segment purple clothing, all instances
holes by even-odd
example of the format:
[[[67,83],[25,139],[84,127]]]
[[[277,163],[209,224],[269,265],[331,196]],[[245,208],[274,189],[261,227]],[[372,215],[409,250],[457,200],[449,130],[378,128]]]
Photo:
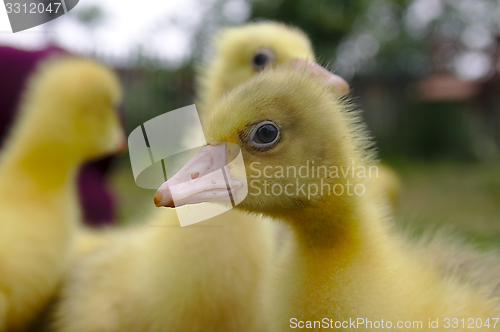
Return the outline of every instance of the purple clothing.
[[[9,47],[0,46],[0,149],[3,144],[14,119],[22,93],[30,75],[36,68],[40,61],[51,55],[58,54],[68,54],[64,50],[52,46],[39,51],[29,51],[21,50]],[[82,207],[83,217],[86,223],[93,226],[99,226],[113,223],[115,214],[115,207],[113,196],[108,188],[105,180],[105,176],[113,158],[106,158],[85,164],[80,171],[78,181],[78,188],[80,200]]]

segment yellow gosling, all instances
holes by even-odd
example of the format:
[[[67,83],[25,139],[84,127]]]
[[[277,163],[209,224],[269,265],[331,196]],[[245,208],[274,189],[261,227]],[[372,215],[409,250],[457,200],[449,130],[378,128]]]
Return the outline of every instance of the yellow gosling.
[[[494,298],[489,299],[487,292],[462,281],[456,276],[443,277],[439,269],[428,264],[428,258],[419,251],[407,247],[405,239],[391,230],[379,190],[374,190],[371,178],[357,173],[352,175],[301,178],[307,187],[328,185],[332,188],[365,188],[363,194],[338,194],[311,195],[307,192],[285,192],[285,188],[295,186],[296,177],[279,176],[275,173],[269,178],[259,177],[248,189],[253,190],[237,208],[252,213],[261,213],[287,223],[293,229],[265,287],[265,310],[269,331],[289,331],[304,325],[312,330],[337,330],[335,323],[355,320],[361,324],[343,326],[342,331],[367,331],[378,330],[375,326],[363,323],[357,319],[379,323],[390,321],[393,329],[399,322],[420,322],[413,330],[449,331],[454,318],[469,324],[469,318],[480,319],[490,325],[475,330],[491,331],[499,314]],[[374,154],[370,149],[371,144],[358,117],[343,100],[333,97],[339,94],[314,71],[292,69],[287,65],[271,70],[266,70],[242,84],[211,107],[207,133],[210,144],[203,152],[213,151],[225,142],[238,144],[242,150],[247,174],[263,173],[265,168],[294,167],[298,169],[313,159],[317,165],[344,167],[353,166],[366,168],[374,165]],[[217,193],[218,188],[209,186],[210,181],[200,182],[194,181],[189,189],[177,193],[177,199],[187,204],[209,189]],[[161,188],[163,205],[172,206],[172,187],[168,191],[168,181]],[[278,194],[264,196],[266,182],[284,189]],[[206,160],[198,156],[197,168],[211,162],[214,157],[208,152]],[[186,166],[173,178],[190,175],[190,166]],[[227,177],[238,180],[240,173],[233,172]],[[438,328],[430,329],[429,323],[438,320]],[[238,185],[233,188],[238,196]],[[458,330],[466,330],[461,324]]]
[[[30,323],[51,298],[67,267],[72,252],[73,238],[79,218],[78,198],[75,193],[75,177],[79,166],[87,160],[114,152],[125,139],[114,107],[121,100],[121,88],[115,75],[101,65],[87,60],[72,58],[57,58],[46,62],[33,77],[24,95],[20,115],[2,154],[0,164],[0,331],[12,331],[21,329]]]

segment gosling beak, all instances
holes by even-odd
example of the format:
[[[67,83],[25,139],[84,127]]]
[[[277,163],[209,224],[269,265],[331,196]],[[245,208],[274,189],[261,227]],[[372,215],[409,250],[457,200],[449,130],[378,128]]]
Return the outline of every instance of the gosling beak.
[[[154,202],[157,207],[177,207],[188,204],[193,204],[205,202],[214,202],[233,201],[232,192],[242,186],[241,182],[232,177],[227,166],[228,162],[228,154],[225,143],[203,146],[198,153],[181,169],[172,177],[160,186],[154,197]]]
[[[291,62],[294,67],[300,68],[304,68],[312,72],[321,77],[325,77],[325,83],[333,88],[337,92],[342,96],[347,95],[349,92],[350,88],[347,82],[341,77],[332,73],[326,69],[315,62],[310,60],[302,59],[296,59]]]

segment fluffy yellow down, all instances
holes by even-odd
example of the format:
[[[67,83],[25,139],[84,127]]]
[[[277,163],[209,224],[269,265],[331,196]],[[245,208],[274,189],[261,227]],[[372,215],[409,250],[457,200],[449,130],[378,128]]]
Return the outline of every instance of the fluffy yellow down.
[[[374,189],[371,178],[348,175],[344,177],[301,178],[307,185],[347,185],[348,180],[352,186],[361,185],[367,189],[363,195],[327,194],[309,197],[304,193],[271,195],[250,195],[236,208],[255,213],[260,213],[280,219],[291,227],[292,231],[265,287],[265,313],[270,331],[295,330],[293,322],[313,322],[310,330],[338,330],[314,322],[355,320],[359,318],[373,322],[390,321],[393,327],[400,321],[422,322],[420,330],[449,331],[447,323],[453,324],[453,319],[464,319],[466,327],[470,322],[469,318],[489,323],[491,328],[474,328],[483,331],[499,330],[500,325],[493,326],[500,312],[495,305],[499,298],[490,298],[489,290],[468,284],[453,274],[443,277],[442,273],[420,250],[413,250],[405,244],[406,240],[391,230],[379,191]],[[318,165],[344,167],[351,166],[368,167],[374,165],[370,144],[357,116],[343,101],[333,98],[335,94],[311,73],[283,67],[266,70],[238,87],[212,107],[207,132],[209,142],[233,142],[241,147],[248,174],[269,167],[274,170],[278,166],[298,168],[313,160]],[[249,144],[245,135],[252,126],[262,121],[272,121],[281,129],[281,138],[272,148],[260,150]],[[252,185],[264,191],[264,179],[283,188],[296,183],[296,178],[276,176],[269,179],[260,178]],[[361,324],[355,328],[349,324],[344,331],[373,331],[377,328]],[[429,321],[438,321],[438,329],[429,329]],[[459,330],[465,330],[461,324]]]
[[[31,80],[24,95],[19,117],[2,154],[0,164],[0,331],[12,331],[20,329],[29,324],[51,298],[69,262],[72,250],[72,241],[79,216],[78,200],[75,191],[75,177],[79,166],[85,161],[114,151],[124,137],[114,107],[121,99],[121,90],[115,75],[97,63],[77,58],[57,58],[44,64]]]

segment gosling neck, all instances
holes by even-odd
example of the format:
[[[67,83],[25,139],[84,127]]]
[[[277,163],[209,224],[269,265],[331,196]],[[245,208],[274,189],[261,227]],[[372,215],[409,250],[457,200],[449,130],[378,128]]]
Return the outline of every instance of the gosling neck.
[[[353,248],[357,247],[360,242],[367,241],[375,232],[382,235],[385,225],[383,212],[378,200],[373,198],[371,191],[360,195],[343,193],[343,195],[328,195],[306,207],[291,211],[282,218],[291,224],[297,239],[305,248],[331,248],[348,247]]]

